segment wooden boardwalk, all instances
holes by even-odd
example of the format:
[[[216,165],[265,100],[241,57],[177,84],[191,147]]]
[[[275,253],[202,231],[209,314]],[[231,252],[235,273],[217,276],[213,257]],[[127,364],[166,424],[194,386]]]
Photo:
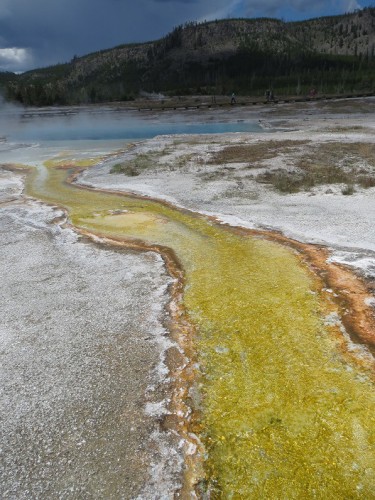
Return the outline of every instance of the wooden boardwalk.
[[[286,96],[275,98],[272,100],[268,100],[260,98],[237,98],[237,103],[231,104],[229,97],[227,102],[223,101],[223,97],[220,97],[220,102],[207,102],[165,103],[153,103],[149,105],[135,106],[131,109],[138,109],[138,111],[158,111],[183,110],[204,109],[228,107],[267,105],[272,105],[290,103],[309,102],[348,99],[367,97],[371,97],[375,96],[375,93],[346,93],[348,94],[332,95],[318,95],[313,97],[305,96]]]

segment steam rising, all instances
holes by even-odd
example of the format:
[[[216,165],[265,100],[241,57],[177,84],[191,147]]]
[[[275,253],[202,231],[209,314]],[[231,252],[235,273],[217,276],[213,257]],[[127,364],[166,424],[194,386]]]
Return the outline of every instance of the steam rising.
[[[114,108],[97,107],[93,108],[25,108],[6,103],[3,100],[0,104],[1,113],[0,118],[0,135],[10,141],[20,142],[35,143],[54,141],[72,141],[81,140],[96,141],[146,139],[158,135],[204,133],[214,133],[256,131],[260,130],[259,126],[252,121],[211,121],[206,119],[200,122],[196,121],[196,114],[193,118],[190,114],[183,116],[167,114],[157,117]]]

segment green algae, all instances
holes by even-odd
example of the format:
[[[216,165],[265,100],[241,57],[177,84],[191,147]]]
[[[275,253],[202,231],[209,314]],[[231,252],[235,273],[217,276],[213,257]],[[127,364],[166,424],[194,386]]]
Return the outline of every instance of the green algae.
[[[355,368],[343,361],[323,325],[319,301],[311,278],[292,251],[272,242],[239,235],[198,216],[149,200],[82,189],[66,183],[65,179],[70,172],[52,168],[41,168],[28,179],[28,192],[41,200],[66,207],[73,225],[108,236],[135,239],[172,248],[184,267],[186,280],[184,301],[191,320],[197,327],[196,345],[201,372],[202,412],[202,437],[206,450],[207,484],[213,498],[374,498],[374,419],[375,401],[372,384]]]

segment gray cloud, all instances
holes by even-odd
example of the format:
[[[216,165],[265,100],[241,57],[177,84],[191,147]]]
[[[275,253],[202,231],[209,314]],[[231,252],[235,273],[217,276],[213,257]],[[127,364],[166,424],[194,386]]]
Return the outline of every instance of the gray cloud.
[[[189,4],[196,3],[199,1],[197,0],[155,0],[156,3],[182,3]]]
[[[162,36],[178,25],[188,21],[244,16],[290,17],[292,12],[301,17],[313,17],[319,15],[325,15],[331,12],[336,14],[361,7],[356,0],[317,0],[311,3],[304,0],[132,0],[0,0],[0,47],[4,52],[0,53],[0,69],[15,70],[23,70],[70,60],[75,55],[79,55],[125,43],[152,40]],[[371,0],[360,2],[369,5]]]
[[[33,59],[32,52],[29,50],[24,48],[10,47],[8,48],[0,49],[0,67],[4,68],[4,70],[15,71],[22,70],[24,67],[33,63]]]
[[[244,14],[248,16],[252,16],[261,14],[267,17],[272,17],[274,16],[283,17],[284,13],[290,13],[294,11],[298,18],[298,13],[304,17],[311,17],[349,12],[363,7],[355,0],[316,0],[313,2],[306,2],[306,0],[291,0],[283,2],[279,0],[246,0],[242,2]],[[370,4],[371,2],[364,1],[363,4]]]

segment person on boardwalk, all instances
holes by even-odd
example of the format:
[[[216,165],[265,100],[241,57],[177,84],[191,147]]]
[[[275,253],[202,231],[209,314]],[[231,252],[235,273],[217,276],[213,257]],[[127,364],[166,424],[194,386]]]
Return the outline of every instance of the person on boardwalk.
[[[232,105],[236,103],[236,99],[235,94],[233,91],[231,98],[231,103]]]

